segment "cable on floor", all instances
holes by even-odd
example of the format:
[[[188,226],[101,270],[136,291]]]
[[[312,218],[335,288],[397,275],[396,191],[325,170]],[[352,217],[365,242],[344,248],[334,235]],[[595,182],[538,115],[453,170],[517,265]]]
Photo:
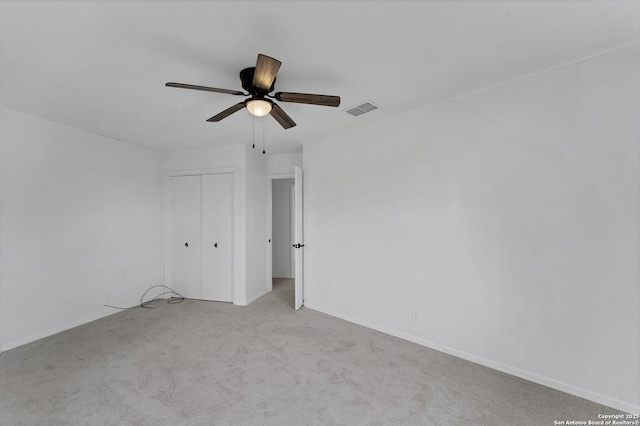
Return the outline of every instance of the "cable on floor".
[[[154,285],[145,291],[141,297],[139,306],[143,308],[154,308],[157,306],[147,306],[155,301],[160,299],[164,299],[163,295],[164,296],[169,294],[174,295],[165,300],[170,304],[175,304],[183,302],[185,298],[180,294],[169,287],[164,285]],[[144,300],[146,295],[152,290],[159,287],[161,287],[166,290],[162,292],[154,297],[148,300]],[[118,309],[125,310],[130,308],[105,304],[102,306]]]
[[[156,306],[146,306],[154,301],[159,299],[163,296],[167,294],[171,294],[176,295],[176,297],[172,296],[168,299],[167,298],[167,303],[174,304],[183,302],[185,298],[180,294],[175,291],[169,287],[164,285],[156,285],[151,287],[142,295],[141,300],[140,307],[145,308],[153,308]],[[153,289],[159,287],[169,290],[161,293],[155,297],[147,301],[144,301],[144,297]]]

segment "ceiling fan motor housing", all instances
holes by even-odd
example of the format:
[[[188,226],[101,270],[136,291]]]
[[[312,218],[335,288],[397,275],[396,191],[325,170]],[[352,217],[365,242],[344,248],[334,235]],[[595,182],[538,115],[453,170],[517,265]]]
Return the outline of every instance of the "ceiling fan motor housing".
[[[239,74],[242,86],[248,93],[235,90],[171,82],[166,83],[166,86],[179,88],[222,93],[239,96],[245,96],[250,95],[250,97],[226,109],[207,120],[209,122],[218,122],[236,112],[245,108],[252,114],[259,117],[269,114],[286,130],[297,125],[279,105],[267,98],[272,98],[284,102],[289,102],[337,107],[340,103],[340,96],[335,96],[287,92],[279,92],[272,96],[268,94],[274,90],[277,73],[282,63],[276,59],[262,54],[257,55],[256,66],[243,69]]]
[[[255,70],[255,67],[250,67],[242,70],[239,74],[241,81],[242,87],[248,92],[252,95],[261,97],[269,93],[274,90],[276,78],[274,78],[270,88],[266,91],[257,87],[253,86],[253,82]]]

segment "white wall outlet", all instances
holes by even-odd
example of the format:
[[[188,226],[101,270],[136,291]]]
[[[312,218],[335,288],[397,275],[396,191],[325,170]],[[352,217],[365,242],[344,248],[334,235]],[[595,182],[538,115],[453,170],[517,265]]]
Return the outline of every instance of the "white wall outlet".
[[[418,313],[415,309],[411,309],[411,320],[415,322],[419,322],[419,318]]]

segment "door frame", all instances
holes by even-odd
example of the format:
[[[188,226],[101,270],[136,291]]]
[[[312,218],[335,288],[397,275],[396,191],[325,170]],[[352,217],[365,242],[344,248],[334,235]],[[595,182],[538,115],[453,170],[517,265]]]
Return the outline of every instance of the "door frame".
[[[273,209],[272,200],[272,184],[273,180],[288,179],[295,179],[295,173],[288,173],[286,174],[279,174],[267,175],[266,186],[267,212],[267,219],[266,223],[267,233],[267,248],[266,252],[267,256],[266,263],[266,291],[269,292],[273,291],[272,282],[273,277],[272,266],[273,257],[272,250],[272,224],[273,216],[272,207]]]
[[[163,281],[164,285],[170,287],[171,273],[171,201],[170,180],[172,177],[187,176],[195,176],[217,174],[231,174],[232,208],[232,233],[231,237],[232,243],[231,257],[232,263],[232,274],[231,278],[232,296],[233,304],[243,303],[236,300],[236,295],[245,293],[235,288],[238,284],[237,276],[242,276],[242,269],[238,264],[235,251],[237,249],[236,238],[239,234],[236,228],[238,224],[235,218],[235,214],[239,200],[236,193],[236,186],[237,170],[234,168],[214,168],[210,169],[194,169],[165,171],[162,182],[163,188],[161,193],[162,199],[164,218],[164,256],[163,260],[164,266],[164,272]],[[171,296],[166,295],[167,298]]]

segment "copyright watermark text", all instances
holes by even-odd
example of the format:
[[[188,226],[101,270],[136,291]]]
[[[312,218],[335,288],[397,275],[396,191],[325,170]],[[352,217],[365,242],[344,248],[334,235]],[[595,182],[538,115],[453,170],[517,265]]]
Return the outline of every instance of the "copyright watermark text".
[[[615,425],[634,426],[640,426],[640,414],[598,414],[596,419],[576,419],[554,420],[554,426],[584,425],[588,426],[593,425],[611,426]]]

